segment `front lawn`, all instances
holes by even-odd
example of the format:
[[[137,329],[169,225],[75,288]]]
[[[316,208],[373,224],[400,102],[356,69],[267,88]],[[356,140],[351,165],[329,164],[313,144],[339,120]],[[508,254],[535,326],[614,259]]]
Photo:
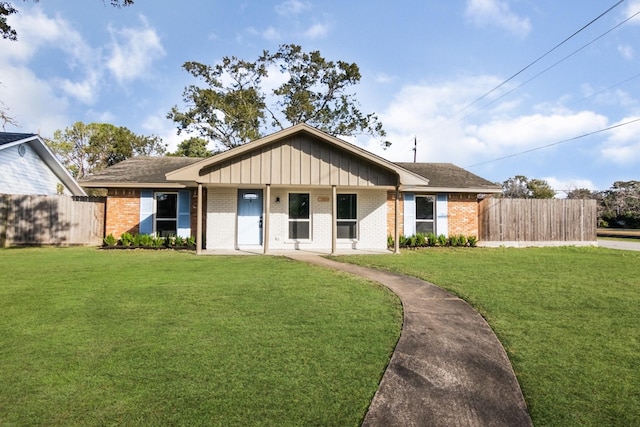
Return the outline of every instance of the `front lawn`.
[[[276,257],[211,257],[165,251],[103,251],[86,248],[0,250],[0,408],[0,425],[225,425],[360,425],[401,331],[402,314],[399,302],[386,288],[331,271]]]
[[[377,267],[416,276],[445,288],[467,300],[487,318],[508,352],[536,426],[640,426],[640,253],[593,248],[497,248],[432,248],[419,251],[404,251],[399,256],[375,256],[341,257],[342,261]]]

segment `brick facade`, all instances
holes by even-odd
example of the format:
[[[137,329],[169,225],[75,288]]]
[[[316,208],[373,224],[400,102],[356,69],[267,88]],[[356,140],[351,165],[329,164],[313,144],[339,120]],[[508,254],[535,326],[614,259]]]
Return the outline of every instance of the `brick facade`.
[[[478,207],[477,194],[473,193],[451,193],[447,195],[447,230],[438,230],[438,234],[456,235],[463,234],[466,236],[478,236]],[[395,191],[389,191],[387,194],[387,234],[393,237],[395,228]],[[404,209],[403,196],[401,193],[398,207],[400,235],[404,235]]]
[[[140,189],[113,188],[109,188],[107,195],[105,229],[105,235],[111,234],[118,239],[123,233],[128,232],[135,235],[139,233],[140,211]],[[192,189],[190,201],[190,218],[191,236],[195,238],[197,221],[197,191]],[[206,218],[203,213],[203,236],[206,232]],[[206,206],[207,194],[203,188],[203,206]],[[153,191],[177,191],[175,190],[159,190]]]
[[[449,194],[448,207],[448,221],[449,235],[458,235],[462,234],[466,236],[478,236],[478,207],[477,194],[461,193]]]
[[[111,234],[118,239],[123,233],[128,232],[136,235],[139,231],[140,209],[140,189],[109,188],[107,196],[106,208],[105,235]]]

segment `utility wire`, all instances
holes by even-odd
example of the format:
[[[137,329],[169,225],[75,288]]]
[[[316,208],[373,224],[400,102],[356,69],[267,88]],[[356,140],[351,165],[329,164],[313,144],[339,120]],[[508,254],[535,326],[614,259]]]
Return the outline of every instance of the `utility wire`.
[[[626,0],[619,0],[618,2],[605,11],[568,37],[548,51],[520,70],[489,91],[477,98],[457,112],[454,117],[465,111],[465,110],[479,102],[506,84],[544,58],[588,27],[625,1]]]
[[[566,139],[549,144],[537,147],[491,160],[486,161],[467,166],[469,168],[478,166],[518,156],[543,149],[558,145],[576,140],[590,136],[624,126],[632,124],[636,122],[640,122],[640,117],[632,120],[595,131],[587,133],[574,137]]]
[[[532,77],[506,92],[497,98],[483,105],[480,110],[485,108],[493,104],[526,84],[540,76],[581,51],[624,24],[638,15],[640,15],[640,10],[634,14],[589,42],[553,64],[536,74]]]

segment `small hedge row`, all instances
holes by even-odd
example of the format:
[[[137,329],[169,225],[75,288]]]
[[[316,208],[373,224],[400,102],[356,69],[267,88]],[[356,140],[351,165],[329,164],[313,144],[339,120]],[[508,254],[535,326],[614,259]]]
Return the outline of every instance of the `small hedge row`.
[[[103,247],[110,248],[155,248],[194,249],[196,245],[195,238],[191,237],[186,238],[178,236],[173,236],[161,237],[148,234],[138,234],[134,235],[130,233],[126,232],[121,235],[120,239],[116,239],[111,233],[103,239]]]
[[[447,237],[443,234],[437,235],[433,233],[422,234],[421,232],[410,236],[401,235],[399,238],[399,247],[404,248],[433,247],[444,247],[448,246],[453,247],[476,247],[478,240],[476,236],[454,235]],[[394,240],[392,236],[388,236],[387,244],[390,248],[394,247]]]

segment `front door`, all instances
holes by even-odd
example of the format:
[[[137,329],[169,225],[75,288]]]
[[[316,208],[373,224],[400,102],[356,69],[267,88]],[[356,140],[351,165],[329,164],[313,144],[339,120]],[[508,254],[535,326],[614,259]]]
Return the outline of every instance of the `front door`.
[[[262,190],[238,190],[238,235],[237,237],[238,245],[262,245],[263,203]]]

